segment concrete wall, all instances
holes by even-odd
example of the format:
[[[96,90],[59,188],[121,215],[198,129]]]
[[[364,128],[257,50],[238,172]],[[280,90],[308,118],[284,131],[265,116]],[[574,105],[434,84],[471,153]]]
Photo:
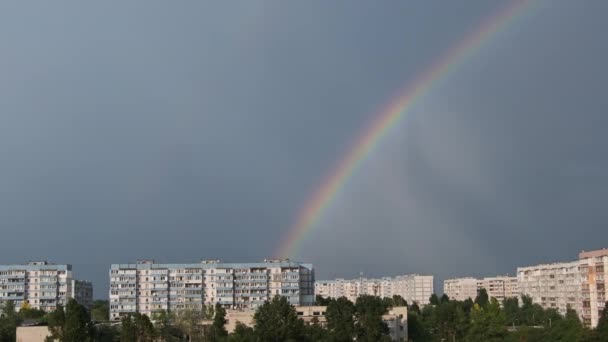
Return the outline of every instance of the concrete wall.
[[[34,326],[30,327],[17,327],[16,334],[16,342],[44,342],[47,336],[51,336],[49,332],[48,327],[44,326]]]

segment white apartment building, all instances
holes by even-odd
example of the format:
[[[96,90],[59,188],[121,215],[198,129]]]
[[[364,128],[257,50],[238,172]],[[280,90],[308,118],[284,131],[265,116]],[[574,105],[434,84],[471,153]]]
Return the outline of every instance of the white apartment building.
[[[66,305],[68,299],[73,298],[77,300],[80,304],[85,305],[92,302],[92,286],[89,282],[87,286],[89,290],[83,291],[80,282],[74,280],[72,273],[72,266],[67,264],[58,265],[49,263],[46,261],[34,261],[27,264],[19,265],[0,265],[0,306],[9,301],[13,301],[18,311],[27,302],[30,307],[48,312],[54,311],[58,305]],[[76,283],[76,290],[74,287]]]
[[[433,276],[415,275],[404,275],[393,277],[384,277],[380,279],[373,279],[361,278],[349,280],[341,279],[319,281],[315,282],[315,294],[328,298],[338,298],[343,296],[353,302],[361,295],[369,295],[392,298],[395,294],[404,298],[409,303],[417,302],[419,304],[423,305],[428,303],[431,296],[434,292],[433,287]]]
[[[444,280],[444,294],[448,295],[449,298],[460,301],[464,301],[470,298],[470,299],[474,300],[476,298],[478,289],[478,279],[470,277],[466,277],[462,278],[458,278],[448,279]]]
[[[393,277],[391,285],[392,287],[392,294],[401,296],[409,303],[417,303],[420,305],[424,305],[429,303],[431,297],[434,292],[434,277],[430,275],[422,275],[414,274],[412,275],[404,275]]]
[[[319,295],[325,298],[335,298],[346,297],[345,288],[345,280],[340,278],[333,280],[319,281],[315,282],[315,295]]]
[[[292,305],[314,305],[314,271],[312,265],[282,260],[265,260],[261,263],[223,263],[218,260],[205,261],[189,264],[156,264],[152,259],[148,261],[140,261],[135,264],[112,264],[110,270],[110,320],[118,320],[124,315],[135,312],[149,315],[159,310],[176,311],[182,309],[200,309],[203,305],[214,305],[218,303],[227,308],[247,310],[255,309],[266,301],[277,295],[286,297]]]
[[[497,276],[495,277],[488,277],[478,280],[477,286],[478,290],[482,288],[486,289],[489,299],[495,298],[499,303],[503,302],[505,298],[510,298],[519,297],[518,282],[517,277],[503,276]]]
[[[522,295],[530,296],[533,302],[540,305],[546,309],[552,308],[558,310],[560,314],[565,315],[568,307],[575,310],[580,313],[580,286],[579,263],[575,262],[569,262],[546,264],[517,268],[517,276],[519,288]]]
[[[581,300],[580,314],[584,324],[590,327],[596,327],[600,316],[605,307],[607,299],[606,292],[608,285],[608,249],[585,252],[584,251],[579,254],[579,260]]]

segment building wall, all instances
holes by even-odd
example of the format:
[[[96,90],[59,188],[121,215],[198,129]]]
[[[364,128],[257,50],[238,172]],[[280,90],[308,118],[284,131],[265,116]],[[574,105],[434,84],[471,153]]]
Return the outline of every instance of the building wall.
[[[408,334],[407,307],[393,307],[388,313],[387,315],[383,315],[383,321],[388,324],[389,331],[389,335],[393,341],[408,341]]]
[[[199,309],[204,305],[213,305],[218,303],[230,309],[253,310],[276,295],[286,297],[292,305],[314,305],[314,271],[312,265],[293,262],[286,260],[267,260],[261,263],[222,263],[216,260],[190,264],[157,264],[152,261],[144,261],[133,264],[115,264],[110,267],[110,319],[115,320],[128,313],[137,312],[149,315],[156,311],[165,310]]]
[[[608,286],[608,249],[586,252],[579,253],[579,260],[581,299],[580,313],[584,324],[591,327],[596,327],[599,319],[607,301],[606,290]]]
[[[526,295],[532,298],[533,303],[539,304],[546,309],[552,308],[558,310],[560,314],[565,315],[568,307],[573,309],[580,313],[580,285],[579,266],[578,262],[563,262],[565,263],[542,264],[533,266],[517,268],[517,276],[519,288],[522,295]]]
[[[75,299],[80,305],[82,305],[88,309],[92,308],[93,300],[93,287],[92,283],[88,281],[76,280],[72,280],[72,287],[71,285],[72,292],[71,297]]]
[[[30,326],[28,327],[17,327],[16,332],[16,342],[45,342],[45,339],[50,336],[50,333],[47,326]]]
[[[0,305],[9,300],[13,301],[18,311],[26,301],[33,308],[40,309],[48,312],[56,310],[57,305],[65,305],[68,299],[73,297],[73,285],[72,268],[70,264],[58,265],[49,263],[45,261],[37,261],[22,265],[0,265]]]
[[[518,281],[517,277],[501,276],[497,276],[495,277],[488,277],[478,280],[478,289],[485,288],[487,292],[490,299],[494,298],[501,304],[505,298],[513,298],[519,296]]]
[[[448,279],[444,281],[444,294],[448,295],[450,299],[462,301],[469,299],[469,298],[474,300],[476,298],[478,289],[478,279],[469,277],[459,278]]]

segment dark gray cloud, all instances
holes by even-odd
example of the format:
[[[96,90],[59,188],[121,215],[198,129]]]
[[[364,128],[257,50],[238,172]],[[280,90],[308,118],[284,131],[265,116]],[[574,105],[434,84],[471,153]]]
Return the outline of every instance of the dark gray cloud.
[[[150,256],[163,261],[187,261],[209,256],[235,261],[257,260],[272,255],[303,203],[380,108],[430,63],[506,2],[474,1],[463,4],[421,1],[387,3],[363,1],[327,2],[166,3],[158,1],[85,3],[69,2],[0,4],[0,214],[2,229],[1,263],[40,258],[72,263],[78,276],[95,280],[98,296],[105,296],[108,264]],[[441,82],[407,116],[353,176],[295,257],[317,264],[318,277],[397,274],[419,272],[445,276],[513,273],[517,265],[574,258],[578,250],[608,246],[604,204],[608,195],[605,85],[608,80],[605,3],[559,1],[544,2],[501,32]]]

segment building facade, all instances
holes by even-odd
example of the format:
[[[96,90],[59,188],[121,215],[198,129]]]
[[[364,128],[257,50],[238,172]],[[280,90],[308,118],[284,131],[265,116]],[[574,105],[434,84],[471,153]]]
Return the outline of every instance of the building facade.
[[[474,300],[476,298],[478,289],[478,279],[470,277],[460,278],[446,279],[444,282],[444,294],[448,295],[449,298],[460,301],[464,301],[470,298],[470,299]]]
[[[568,307],[580,313],[580,286],[579,263],[575,261],[569,262],[546,264],[517,268],[517,277],[520,291],[522,295],[530,296],[533,302],[540,305],[546,309],[554,309],[558,310],[560,314],[565,315]]]
[[[89,309],[93,306],[93,287],[92,283],[88,281],[80,280],[73,279],[71,288],[72,292],[71,297],[75,299],[78,303],[84,306]]]
[[[581,300],[580,314],[584,324],[590,327],[596,327],[600,316],[605,307],[607,299],[606,292],[606,287],[608,287],[608,249],[586,252],[582,251],[579,255],[579,261]]]
[[[371,295],[386,298],[391,298],[396,295],[403,297],[409,303],[415,302],[421,305],[427,304],[431,296],[434,292],[433,284],[434,276],[412,274],[414,275],[404,275],[393,277],[386,277],[379,279],[358,278],[349,280],[341,279],[319,281],[315,282],[315,294],[328,298],[338,298],[343,296],[353,302],[361,295]]]
[[[510,298],[519,297],[518,281],[517,277],[503,276],[497,276],[495,277],[488,277],[478,280],[477,286],[478,290],[482,288],[486,289],[489,298],[492,299],[492,298],[496,299],[499,303],[503,302],[505,298]]]
[[[110,271],[110,320],[118,320],[124,315],[135,312],[150,315],[154,312],[163,310],[174,311],[185,309],[201,309],[203,305],[214,305],[218,303],[229,309],[253,310],[276,295],[286,297],[292,305],[314,305],[314,270],[312,265],[282,260],[266,260],[261,263],[222,263],[218,259],[189,264],[158,264],[153,261],[140,261],[135,264],[112,264]]]
[[[0,305],[12,300],[18,310],[27,303],[32,308],[43,310],[47,312],[54,311],[58,305],[66,305],[68,299],[73,298],[83,305],[92,302],[92,285],[88,283],[90,291],[80,296],[76,297],[74,293],[74,281],[72,273],[72,266],[67,264],[52,264],[46,261],[34,261],[27,264],[17,265],[0,265]]]

